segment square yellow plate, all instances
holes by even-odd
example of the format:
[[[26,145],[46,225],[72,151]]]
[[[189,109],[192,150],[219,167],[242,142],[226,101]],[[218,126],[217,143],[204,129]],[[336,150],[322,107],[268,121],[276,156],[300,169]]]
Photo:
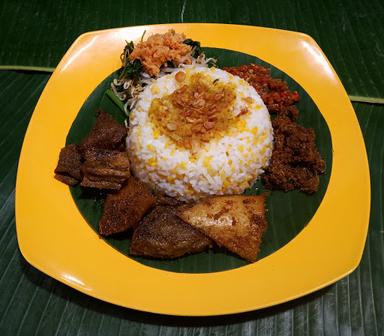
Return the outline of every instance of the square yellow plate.
[[[273,305],[304,295],[332,283],[354,270],[359,263],[365,242],[369,218],[370,198],[369,170],[364,143],[356,117],[347,95],[335,72],[316,42],[308,36],[300,33],[258,27],[216,24],[171,24],[125,28],[93,32],[80,36],[67,52],[50,79],[36,107],[26,134],[20,159],[17,179],[16,202],[17,236],[22,255],[36,268],[67,285],[97,298],[126,307],[163,314],[184,315],[213,315],[243,312]],[[330,129],[333,147],[333,165],[328,189],[320,206],[311,221],[296,237],[280,250],[257,262],[240,268],[217,273],[197,274],[174,273],[147,267],[123,255],[104,242],[84,220],[73,201],[68,187],[52,178],[59,154],[72,123],[85,100],[101,81],[120,66],[119,56],[127,40],[139,40],[144,30],[149,34],[166,31],[171,28],[201,42],[203,46],[234,50],[256,56],[282,70],[298,82],[310,95],[323,115]]]

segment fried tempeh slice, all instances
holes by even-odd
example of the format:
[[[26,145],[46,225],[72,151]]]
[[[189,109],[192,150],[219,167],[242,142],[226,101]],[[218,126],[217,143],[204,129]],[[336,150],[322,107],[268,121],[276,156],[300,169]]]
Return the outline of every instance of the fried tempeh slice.
[[[125,146],[125,140],[127,133],[125,126],[120,124],[116,121],[107,113],[103,111],[100,111],[97,117],[95,124],[86,138],[82,141],[81,147],[85,149],[88,148],[98,148],[114,150],[124,150]]]
[[[126,152],[121,152],[113,150],[99,149],[93,148],[89,148],[84,151],[84,162],[81,168],[83,175],[83,179],[80,185],[85,187],[89,187],[103,189],[119,190],[124,182],[130,177],[130,166],[128,156]]]
[[[199,231],[183,221],[177,216],[175,208],[171,206],[158,206],[144,218],[134,232],[130,249],[130,253],[134,255],[141,255],[156,258],[175,258],[187,254],[196,253],[206,249],[213,243],[210,239]]]
[[[64,183],[72,186],[77,184],[82,178],[81,170],[80,169],[82,162],[82,157],[77,144],[71,144],[61,149],[57,166],[55,170],[55,178],[60,181]]]
[[[108,194],[105,201],[102,217],[99,223],[99,233],[104,236],[122,232],[135,227],[150,208],[154,206],[156,201],[155,197],[150,192],[145,184],[130,176],[126,185],[119,191],[115,193]]]
[[[255,261],[261,244],[262,236],[266,229],[265,208],[265,196],[247,196],[238,195],[234,196],[227,196],[209,197],[191,205],[185,205],[178,208],[178,216],[186,222],[196,228],[216,242],[219,246],[223,246],[232,252],[251,262]]]

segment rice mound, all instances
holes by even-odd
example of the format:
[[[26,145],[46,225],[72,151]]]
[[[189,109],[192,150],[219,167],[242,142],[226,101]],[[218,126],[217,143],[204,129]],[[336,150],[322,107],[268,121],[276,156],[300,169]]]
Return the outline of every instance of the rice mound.
[[[160,133],[154,126],[148,114],[153,99],[172,94],[180,86],[175,78],[176,72],[161,77],[145,88],[130,115],[130,125],[127,140],[127,146],[133,172],[139,179],[170,196],[186,201],[196,200],[209,195],[218,195],[241,194],[247,188],[251,186],[269,163],[271,157],[273,144],[273,132],[268,111],[262,100],[253,87],[240,78],[220,69],[195,66],[185,69],[187,77],[199,72],[210,77],[212,81],[219,80],[224,83],[230,83],[235,86],[236,97],[231,112],[236,118],[236,122],[228,129],[224,135],[213,139],[203,145],[197,152],[180,146],[166,135]],[[246,108],[250,112],[245,114],[240,113]]]

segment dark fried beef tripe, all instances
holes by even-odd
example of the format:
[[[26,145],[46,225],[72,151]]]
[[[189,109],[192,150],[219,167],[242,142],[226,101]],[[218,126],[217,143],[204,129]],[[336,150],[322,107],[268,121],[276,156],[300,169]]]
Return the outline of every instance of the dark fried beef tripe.
[[[82,178],[81,172],[80,168],[82,163],[82,157],[78,145],[71,144],[61,149],[57,166],[55,170],[55,178],[60,181],[64,183],[72,186],[77,184]]]
[[[297,189],[310,194],[316,192],[319,186],[319,174],[324,173],[325,169],[325,163],[316,147],[315,137],[315,133],[313,129],[303,127],[297,124],[286,117],[276,117],[272,122],[274,133],[274,148],[271,159],[270,164],[266,169],[263,178],[265,185],[268,189],[280,189],[287,191]]]
[[[124,182],[130,177],[130,166],[127,153],[114,150],[88,148],[83,151],[84,158],[84,162],[81,168],[83,175],[83,179],[80,185],[84,187],[89,187],[101,189],[119,190]]]
[[[61,150],[58,164],[55,170],[55,178],[64,183],[73,186],[81,182],[81,186],[101,189],[118,190],[129,176],[129,163],[125,148],[126,128],[118,123],[106,112],[99,111],[95,124],[89,134],[83,141],[81,145],[72,144],[65,147]]]
[[[127,133],[126,128],[113,119],[109,114],[100,110],[94,126],[88,135],[83,141],[81,147],[84,148],[94,148],[116,150],[124,150],[125,146],[125,140]]]
[[[219,196],[206,198],[194,204],[180,206],[178,212],[178,216],[186,222],[202,232],[210,238],[220,246],[223,246],[232,252],[251,262],[255,261],[260,248],[262,237],[266,229],[265,208],[265,196],[245,196],[237,195],[235,196]]]
[[[133,255],[139,255],[165,259],[176,258],[188,254],[200,252],[208,248],[213,242],[202,233],[180,219],[176,214],[175,208],[170,206],[158,206],[144,218],[134,232],[131,243],[130,252]]]
[[[99,223],[99,233],[104,236],[108,236],[114,234],[126,231],[131,228],[136,227],[139,222],[149,209],[155,205],[156,200],[145,184],[130,176],[126,185],[117,192],[108,194],[105,201],[102,217]]]

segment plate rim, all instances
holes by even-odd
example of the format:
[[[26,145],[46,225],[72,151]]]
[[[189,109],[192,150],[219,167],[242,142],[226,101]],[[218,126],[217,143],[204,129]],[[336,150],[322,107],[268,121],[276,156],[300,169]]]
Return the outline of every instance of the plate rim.
[[[28,262],[50,276],[74,288],[94,297],[122,306],[150,312],[173,315],[192,316],[206,316],[238,313],[262,308],[291,300],[322,288],[338,280],[353,271],[359,264],[363,250],[368,228],[370,204],[370,182],[368,162],[364,142],[357,119],[347,95],[333,68],[315,41],[306,34],[270,28],[236,25],[221,24],[187,23],[138,26],[110,29],[86,33],[79,36],[66,53],[46,85],[33,114],[25,136],[19,162],[16,186],[16,225],[18,241],[21,253]],[[318,212],[324,213],[324,207],[329,206],[329,198],[335,202],[338,198],[338,191],[333,189],[335,177],[340,177],[339,156],[345,155],[338,146],[345,143],[336,132],[336,161],[333,154],[333,168],[326,193],[314,217],[300,233],[284,247],[256,263],[226,271],[202,274],[177,273],[155,269],[143,265],[139,266],[123,260],[114,254],[118,252],[107,246],[115,252],[105,250],[96,235],[82,228],[82,235],[93,241],[92,248],[100,248],[104,261],[111,257],[114,263],[121,265],[128,264],[135,275],[157,276],[161,283],[170,288],[170,282],[186,289],[190,286],[195,286],[207,296],[217,301],[207,300],[204,307],[199,306],[199,302],[193,302],[194,296],[185,294],[180,288],[172,288],[184,298],[165,305],[149,299],[148,295],[142,298],[106,288],[113,278],[105,276],[93,283],[89,277],[94,269],[90,266],[74,272],[65,273],[60,265],[67,266],[68,261],[61,255],[56,255],[56,262],[49,262],[41,256],[42,251],[54,251],[55,246],[45,239],[33,233],[28,225],[28,212],[35,211],[31,205],[37,202],[26,194],[29,188],[36,191],[36,185],[31,177],[36,177],[38,172],[28,159],[29,153],[38,154],[34,142],[42,142],[45,137],[36,136],[40,123],[45,124],[41,116],[49,117],[48,110],[54,101],[50,95],[54,93],[61,98],[63,93],[59,87],[67,74],[72,74],[76,80],[87,87],[81,89],[82,97],[99,83],[100,75],[108,69],[119,66],[117,53],[115,62],[107,55],[109,64],[105,66],[83,84],[81,75],[85,71],[79,67],[90,52],[95,52],[95,41],[118,43],[117,39],[128,34],[130,39],[138,39],[145,28],[149,33],[166,30],[171,27],[178,31],[191,31],[193,38],[200,33],[202,44],[208,47],[218,47],[204,44],[205,40],[217,40],[219,47],[238,34],[239,41],[231,43],[238,48],[223,48],[247,53],[267,61],[288,74],[306,90],[318,107],[329,127],[334,151],[336,124],[340,119],[322,113],[331,109],[336,104],[324,104],[321,91],[309,83],[303,71],[297,70],[297,76],[291,74],[285,62],[282,67],[253,52],[245,51],[239,42],[244,42],[249,35],[279,43],[288,40],[296,47],[288,50],[296,56],[301,43],[308,59],[315,62],[310,66],[321,66],[322,76],[318,78],[336,90],[333,97],[346,114],[347,120],[351,125],[353,131],[337,130],[357,137],[355,141],[363,162],[358,163],[359,173],[366,182],[363,189],[365,202],[359,217],[348,217],[352,222],[356,221],[360,230],[352,252],[347,254],[348,241],[342,241],[343,253],[336,256],[345,258],[342,270],[332,270],[326,279],[314,279],[315,274],[309,274],[309,279],[301,279],[301,290],[291,278],[287,290],[274,288],[279,293],[264,293],[260,290],[252,293],[252,304],[245,298],[231,297],[229,304],[222,299],[217,291],[230,288],[231,281],[251,275],[268,275],[266,280],[272,281],[271,276],[279,274],[277,266],[280,259],[290,261],[294,267],[298,266],[294,256],[297,246],[308,249],[308,241],[315,245],[313,227],[318,234],[326,230],[318,222]],[[65,187],[49,181],[44,181],[42,190],[51,190],[54,195],[63,194],[66,210],[73,211],[73,207],[68,204],[69,189],[65,192]],[[69,121],[59,114],[57,122],[50,120],[51,125],[57,126],[61,120],[66,126]],[[217,34],[224,31],[230,33],[225,37],[216,35],[212,37],[212,30]],[[344,184],[352,182],[353,175],[341,179]],[[39,227],[49,233],[51,229],[45,223]],[[166,296],[160,292],[154,297],[159,301]],[[326,259],[318,254],[312,255],[324,263]],[[201,300],[201,295],[195,295],[195,301]],[[36,225],[36,212],[31,221]],[[256,278],[258,286],[264,286]],[[268,267],[275,270],[268,273]],[[262,300],[254,295],[264,296]],[[247,285],[253,284],[248,278]],[[49,148],[49,152],[53,154],[53,148]],[[330,238],[329,244],[336,242]],[[287,266],[283,271],[290,272]],[[324,111],[318,104],[324,105]],[[329,258],[336,257],[330,253]],[[146,284],[153,283],[147,279]],[[335,160],[338,164],[335,171]],[[224,279],[219,281],[218,275]],[[50,176],[53,181],[52,170]],[[354,198],[352,204],[357,203]],[[350,233],[350,238],[355,236]],[[204,34],[208,28],[208,34]]]

